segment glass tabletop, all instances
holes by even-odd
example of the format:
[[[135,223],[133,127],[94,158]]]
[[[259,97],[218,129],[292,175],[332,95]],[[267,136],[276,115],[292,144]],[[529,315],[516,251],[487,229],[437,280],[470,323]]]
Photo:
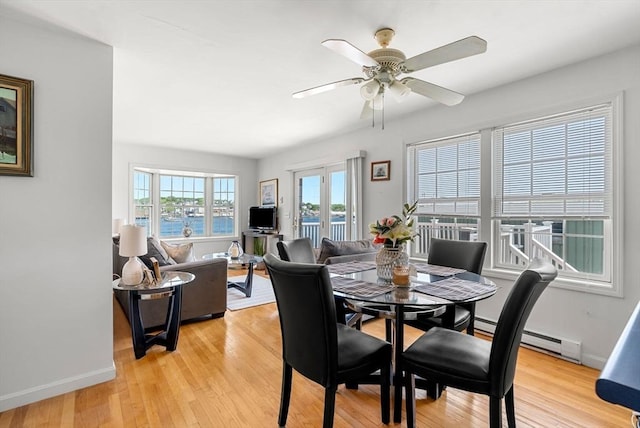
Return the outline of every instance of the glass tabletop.
[[[113,288],[118,290],[133,291],[157,291],[187,284],[191,282],[195,279],[195,275],[189,272],[173,271],[164,271],[162,274],[162,281],[156,284],[149,284],[143,283],[136,285],[129,285],[121,284],[121,279],[117,279],[112,282]]]
[[[229,264],[257,264],[263,261],[263,258],[260,256],[245,253],[237,258],[232,258],[229,253],[225,252],[220,253],[206,254],[202,256],[203,259],[226,258]]]
[[[398,286],[379,280],[374,269],[355,273],[340,275],[331,274],[331,277],[335,295],[357,301],[391,305],[431,306],[444,305],[450,305],[454,303],[478,301],[492,296],[497,290],[496,284],[483,276],[468,272],[464,272],[445,277],[421,273],[411,277],[409,286]],[[476,290],[469,292],[475,285]]]

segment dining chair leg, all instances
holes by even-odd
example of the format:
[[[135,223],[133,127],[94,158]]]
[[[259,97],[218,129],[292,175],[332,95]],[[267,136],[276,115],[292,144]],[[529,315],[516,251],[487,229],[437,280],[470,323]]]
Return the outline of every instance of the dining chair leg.
[[[325,398],[324,409],[323,424],[323,428],[332,428],[333,426],[335,407],[335,399],[337,388],[333,387],[325,388]]]
[[[391,365],[389,364],[382,367],[380,371],[381,398],[381,416],[383,424],[388,424],[390,421],[390,405],[391,369]]]
[[[502,418],[501,399],[500,397],[496,397],[490,396],[490,428],[502,428]]]
[[[407,428],[414,428],[416,423],[416,414],[415,391],[415,375],[407,373],[405,377],[405,392],[406,410]]]
[[[510,390],[506,393],[505,398],[505,405],[507,417],[508,425],[509,428],[515,428],[516,426],[514,399],[514,386],[512,385]]]
[[[470,319],[469,324],[466,330],[467,334],[474,336],[475,334],[475,303],[469,305],[468,309],[470,313]]]
[[[284,361],[282,383],[281,395],[281,399],[278,422],[279,427],[285,427],[287,419],[291,393],[292,381],[292,367]]]
[[[392,343],[393,338],[392,337],[392,321],[389,319],[385,319],[385,340],[391,343]]]

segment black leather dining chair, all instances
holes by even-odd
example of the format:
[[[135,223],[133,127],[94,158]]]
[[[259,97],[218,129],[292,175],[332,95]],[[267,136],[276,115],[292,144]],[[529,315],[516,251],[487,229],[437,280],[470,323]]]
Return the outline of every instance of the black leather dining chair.
[[[263,258],[274,289],[279,316],[282,336],[283,373],[280,409],[278,423],[281,427],[286,425],[291,393],[293,370],[324,387],[325,395],[323,427],[333,427],[335,396],[339,384],[345,383],[350,379],[368,375],[379,370],[381,402],[381,417],[384,424],[390,423],[390,385],[392,348],[390,343],[335,322],[335,303],[327,266],[319,264],[306,264],[282,261],[270,253]]]
[[[461,269],[477,274],[481,274],[487,246],[487,242],[450,240],[431,238],[430,243],[427,263]],[[454,311],[453,318],[453,329],[457,331],[465,331],[470,335],[474,335],[475,325],[475,302],[469,303],[459,303],[447,308],[447,312],[440,317],[419,317],[415,320],[405,321],[407,325],[426,331],[434,327],[442,327],[444,318],[451,317],[451,311]]]
[[[285,241],[281,241],[277,242],[277,248],[281,260],[299,263],[303,263],[316,264],[316,258],[312,242],[308,237]]]
[[[281,260],[291,262],[315,264],[316,260],[312,242],[308,236],[287,241],[281,241],[277,242],[277,248]],[[348,309],[343,298],[335,297],[336,307],[336,313],[338,322],[361,330],[362,318],[362,314]]]
[[[405,375],[407,428],[415,427],[415,375],[455,388],[490,396],[490,427],[497,428],[502,427],[502,398],[505,399],[508,427],[515,427],[515,416],[513,383],[518,351],[524,327],[534,305],[547,286],[558,275],[555,267],[548,261],[534,260],[516,281],[505,302],[491,342],[453,330],[435,327],[422,335],[403,353],[399,364]]]

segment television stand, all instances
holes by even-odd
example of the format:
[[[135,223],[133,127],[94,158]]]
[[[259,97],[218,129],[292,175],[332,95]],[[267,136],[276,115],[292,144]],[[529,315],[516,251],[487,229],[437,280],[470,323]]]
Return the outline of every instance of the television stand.
[[[283,240],[283,235],[277,231],[261,230],[250,230],[242,232],[242,247],[245,253],[262,256],[267,253],[277,254],[276,242]],[[260,249],[263,251],[255,251]],[[257,253],[262,252],[262,255]]]

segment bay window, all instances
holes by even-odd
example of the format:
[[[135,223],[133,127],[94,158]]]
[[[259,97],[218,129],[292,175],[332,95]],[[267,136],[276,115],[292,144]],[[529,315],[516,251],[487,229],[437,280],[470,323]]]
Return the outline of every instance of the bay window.
[[[192,237],[196,238],[237,236],[239,228],[237,222],[238,218],[236,204],[236,176],[225,174],[175,171],[136,167],[133,171],[133,196],[132,201],[136,224],[146,226],[148,235],[154,235],[160,238]]]

